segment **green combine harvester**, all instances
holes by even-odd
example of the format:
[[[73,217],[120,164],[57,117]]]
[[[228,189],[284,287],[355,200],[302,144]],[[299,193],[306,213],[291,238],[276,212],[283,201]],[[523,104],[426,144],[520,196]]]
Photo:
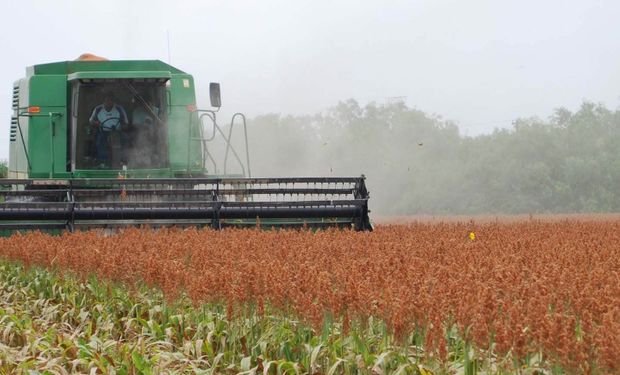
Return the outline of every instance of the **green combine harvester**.
[[[10,135],[9,176],[0,182],[0,229],[4,234],[19,230],[47,230],[55,232],[95,228],[111,229],[132,226],[207,226],[217,229],[232,226],[253,227],[346,227],[361,231],[372,229],[368,214],[368,195],[364,177],[251,178],[245,116],[240,113],[235,114],[227,127],[221,127],[216,120],[217,111],[221,105],[219,83],[210,84],[211,110],[197,109],[193,76],[160,61],[87,61],[79,60],[36,65],[28,68],[26,76],[14,83]],[[232,141],[233,134],[244,134],[237,143]]]

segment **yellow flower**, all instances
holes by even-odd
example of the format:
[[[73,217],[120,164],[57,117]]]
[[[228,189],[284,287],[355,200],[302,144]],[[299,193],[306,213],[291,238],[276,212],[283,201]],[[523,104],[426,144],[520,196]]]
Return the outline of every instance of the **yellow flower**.
[[[476,239],[476,236],[474,232],[473,231],[469,233],[469,237],[471,241],[472,239],[472,241]]]

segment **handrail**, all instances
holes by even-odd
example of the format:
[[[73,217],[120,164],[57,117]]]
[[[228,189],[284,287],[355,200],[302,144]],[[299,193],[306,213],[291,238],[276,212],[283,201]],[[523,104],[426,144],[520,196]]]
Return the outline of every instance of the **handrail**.
[[[200,137],[192,137],[190,127],[189,142],[196,140],[201,142],[203,149],[203,169],[205,166],[205,159],[209,160],[213,163],[216,175],[218,172],[217,163],[215,159],[208,149],[207,142],[211,142],[215,140],[217,134],[219,133],[226,144],[226,149],[224,157],[223,170],[223,174],[227,173],[228,154],[231,152],[239,164],[243,176],[251,177],[249,155],[249,151],[247,135],[247,128],[245,116],[241,113],[235,113],[232,118],[228,134],[227,136],[217,123],[215,110],[196,110],[198,113],[198,118]],[[237,152],[231,141],[232,137],[232,131],[236,117],[241,117],[243,122],[245,143],[247,170],[248,172],[246,176],[246,166]],[[212,133],[208,139],[204,134],[204,118],[207,117],[212,121],[213,125]],[[190,158],[188,153],[188,169],[190,162]],[[190,124],[193,121],[191,117]]]
[[[215,134],[216,115],[214,111],[209,111],[204,113],[199,116],[199,127],[201,135],[201,139],[202,149],[204,154],[202,158],[202,168],[205,169],[206,165],[205,158],[211,161],[213,165],[215,174],[218,174],[217,164],[214,158],[207,148],[206,142],[213,140],[215,138]],[[208,117],[214,124],[211,138],[205,140],[204,133],[204,126],[203,117]]]
[[[248,174],[248,177],[252,177],[251,176],[250,162],[249,153],[246,118],[244,114],[237,112],[232,116],[231,121],[229,132],[229,140],[232,136],[232,133],[235,119],[237,116],[241,117],[244,131],[245,144],[246,152],[246,158]],[[230,142],[226,149],[224,161],[224,174],[226,174],[226,170],[228,155],[229,148]],[[235,155],[237,154],[232,150]],[[237,155],[237,159],[239,159],[238,157]]]
[[[219,126],[215,125],[217,130],[222,136],[226,142],[227,146],[227,151],[229,148],[239,163],[240,166],[242,170],[242,175],[244,176],[246,175],[245,170],[245,168],[239,156],[232,145],[231,146],[230,139],[225,137],[226,136]],[[226,173],[226,159],[224,165],[224,169],[223,171],[225,175]]]
[[[207,139],[203,137],[203,141],[207,141],[205,142],[212,141],[215,137],[216,133],[215,132],[216,116],[214,111],[208,111],[206,112],[201,114],[199,117],[200,124],[203,125],[203,117],[208,117],[212,121],[214,126],[213,127],[212,134],[211,138]],[[201,128],[202,130],[202,125]]]

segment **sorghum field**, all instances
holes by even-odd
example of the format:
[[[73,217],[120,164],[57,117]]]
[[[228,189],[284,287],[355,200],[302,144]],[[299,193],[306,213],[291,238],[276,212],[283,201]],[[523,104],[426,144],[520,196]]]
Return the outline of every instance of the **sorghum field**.
[[[114,236],[91,232],[49,236],[37,232],[0,239],[0,328],[0,371],[14,373],[32,371],[100,373],[317,373],[432,374],[449,373],[620,373],[620,220],[567,220],[545,221],[527,219],[514,222],[413,222],[403,225],[380,225],[371,234],[347,231],[163,230],[130,229]]]

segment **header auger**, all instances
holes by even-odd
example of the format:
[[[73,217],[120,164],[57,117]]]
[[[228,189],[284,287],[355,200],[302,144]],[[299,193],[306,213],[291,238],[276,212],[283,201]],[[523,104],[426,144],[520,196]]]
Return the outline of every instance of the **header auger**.
[[[219,126],[216,117],[221,102],[218,84],[210,84],[211,105],[217,109],[197,110],[192,76],[160,61],[110,61],[99,58],[29,66],[26,76],[14,84],[10,137],[9,178],[0,181],[0,229],[7,233],[17,230],[50,230],[54,231],[135,226],[206,226],[218,229],[231,226],[290,227],[345,227],[357,230],[372,230],[368,215],[368,194],[364,177],[325,177],[255,178],[251,176],[245,117],[237,112],[226,129]],[[233,141],[233,128],[241,126],[243,138],[237,142]]]

